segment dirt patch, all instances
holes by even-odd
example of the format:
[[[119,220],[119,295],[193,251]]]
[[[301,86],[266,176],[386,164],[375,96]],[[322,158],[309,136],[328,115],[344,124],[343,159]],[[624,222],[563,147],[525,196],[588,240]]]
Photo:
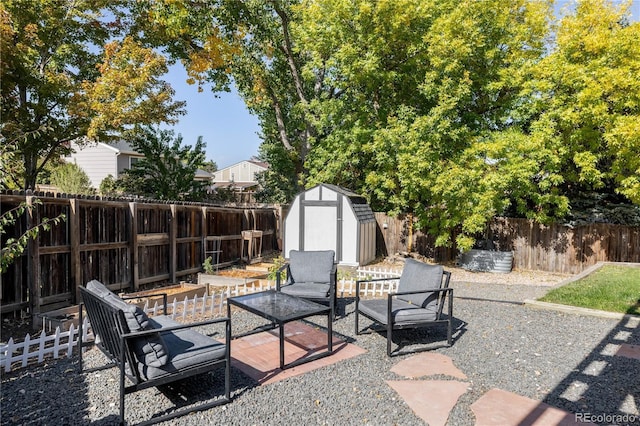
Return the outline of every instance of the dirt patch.
[[[457,266],[453,263],[448,263],[443,265],[447,271],[451,272],[451,282],[488,283],[514,285],[554,286],[572,277],[572,274],[562,274],[542,271],[514,270],[508,273],[480,272],[475,272],[466,270]],[[395,269],[401,271],[404,265],[405,258],[396,256],[378,260],[366,267],[377,267],[391,269]],[[419,260],[430,263],[427,259],[421,258]]]
[[[216,275],[235,278],[256,278],[266,276],[267,272],[255,270],[240,269],[232,268],[234,269],[220,270]]]
[[[573,275],[553,273],[541,271],[523,271],[515,270],[509,273],[474,272],[465,270],[452,264],[446,264],[444,268],[452,273],[451,280],[452,284],[457,282],[476,283],[490,283],[508,285],[554,286],[572,277]],[[5,344],[11,336],[21,341],[27,333],[35,337],[41,330],[42,324],[37,321],[34,325],[35,329],[31,326],[31,318],[7,317],[2,318],[0,340]],[[257,270],[234,268],[217,271],[219,275],[235,278],[250,278],[264,276],[268,272]],[[400,272],[404,265],[404,258],[393,257],[385,259],[381,259],[367,266],[391,269],[395,269]],[[157,292],[166,292],[171,295],[181,289],[171,290],[167,288],[158,287],[153,289]]]
[[[0,343],[6,344],[11,337],[12,338],[22,341],[27,334],[34,336],[38,335],[41,330],[41,324],[37,324],[37,329],[34,329],[31,324],[31,319],[27,318],[23,319],[11,317],[4,317],[2,321],[0,333]]]

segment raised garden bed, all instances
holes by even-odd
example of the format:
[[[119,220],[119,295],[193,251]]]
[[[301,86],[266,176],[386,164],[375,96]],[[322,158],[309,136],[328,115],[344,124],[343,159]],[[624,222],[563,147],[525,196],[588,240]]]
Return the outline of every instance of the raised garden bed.
[[[266,286],[268,282],[267,277],[270,264],[256,264],[248,266],[246,269],[239,269],[235,268],[218,271],[216,274],[206,274],[202,273],[198,274],[198,284],[207,287],[207,294],[211,294],[215,292],[223,291],[230,287],[242,286],[251,287]]]

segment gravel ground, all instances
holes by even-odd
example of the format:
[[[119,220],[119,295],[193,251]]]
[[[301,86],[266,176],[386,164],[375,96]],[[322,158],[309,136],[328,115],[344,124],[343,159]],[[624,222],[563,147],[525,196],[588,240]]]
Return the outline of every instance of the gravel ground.
[[[433,349],[452,358],[455,365],[468,376],[468,390],[460,399],[449,417],[448,425],[473,425],[475,417],[469,406],[491,388],[498,388],[538,400],[574,412],[588,412],[594,414],[640,414],[640,361],[611,355],[621,343],[640,344],[640,326],[637,319],[620,321],[534,309],[522,305],[522,300],[539,296],[566,277],[533,274],[530,283],[521,278],[520,283],[488,283],[487,279],[514,279],[506,276],[475,274],[465,278],[453,272],[455,330],[453,347]],[[365,354],[302,375],[264,386],[258,386],[238,370],[232,369],[232,403],[202,412],[194,413],[170,422],[179,425],[272,425],[305,423],[309,425],[420,425],[424,424],[384,381],[403,379],[390,371],[391,367],[409,355],[388,358],[385,353],[385,337],[377,333],[355,336],[353,328],[353,299],[345,298],[339,301],[347,315],[334,322],[335,333],[367,350]],[[53,361],[2,375],[1,425],[113,424],[117,421],[118,380],[115,368],[79,375],[77,357]],[[181,394],[185,394],[189,400],[206,401],[216,397],[222,385],[221,373],[187,380],[175,389],[149,389],[126,397],[126,419],[131,422],[141,421],[177,405],[184,405]],[[442,342],[445,332],[434,329],[400,334],[403,349],[411,350],[415,339],[424,342]],[[260,319],[241,310],[232,315],[234,332],[257,325]],[[90,349],[85,358],[88,366],[100,365],[105,359],[96,349]],[[311,320],[322,326],[322,319],[318,317]],[[453,379],[444,375],[435,379]],[[221,332],[211,327],[209,333]]]

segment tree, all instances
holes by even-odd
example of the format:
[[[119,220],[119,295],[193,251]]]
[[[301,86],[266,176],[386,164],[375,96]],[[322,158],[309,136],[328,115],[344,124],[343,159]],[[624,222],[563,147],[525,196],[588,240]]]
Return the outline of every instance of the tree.
[[[120,190],[127,194],[132,194],[164,200],[184,200],[197,201],[202,200],[205,195],[208,182],[194,180],[197,169],[205,162],[205,146],[200,136],[194,146],[182,146],[182,139],[181,134],[174,138],[174,132],[169,130],[162,130],[150,127],[142,127],[135,130],[130,144],[145,157],[133,164],[132,168],[125,171],[116,183]]]
[[[67,219],[63,213],[53,218],[44,218],[38,223],[22,231],[16,237],[6,238],[1,238],[3,242],[0,252],[0,273],[6,272],[9,267],[25,250],[29,241],[36,238],[41,231],[50,229],[52,225],[56,225]],[[41,200],[35,199],[29,204],[23,202],[13,209],[3,212],[0,216],[0,237],[4,236],[10,227],[14,227],[23,215],[37,206],[41,204]]]
[[[309,1],[301,4],[299,24],[294,33],[299,35],[299,45],[312,59],[307,62],[308,67],[329,69],[324,84],[341,95],[314,104],[324,138],[317,139],[309,156],[310,183],[329,182],[342,184],[367,195],[374,209],[413,215],[436,236],[438,245],[450,245],[453,229],[461,230],[456,242],[459,248],[467,249],[494,215],[502,213],[513,204],[548,212],[548,186],[534,184],[548,153],[535,150],[540,145],[522,136],[518,129],[527,120],[512,114],[522,101],[520,94],[526,70],[543,56],[550,8],[542,2],[517,1],[513,2],[491,1],[473,2],[405,0],[395,2],[355,1]],[[516,166],[533,153],[537,157],[521,169]]]
[[[209,161],[205,161],[201,166],[202,169],[210,173],[215,173],[218,169],[218,167],[216,163],[212,160],[207,160]]]
[[[98,191],[103,196],[114,196],[118,195],[118,184],[116,180],[113,175],[110,174],[104,178],[101,182]]]
[[[637,154],[640,149],[640,78],[640,22],[628,22],[628,4],[615,5],[603,0],[576,3],[574,12],[568,14],[560,21],[556,31],[555,48],[533,71],[528,89],[536,95],[535,121],[531,124],[531,136],[542,140],[558,154],[558,169],[562,171],[561,191],[573,200],[583,193],[597,192],[607,194],[619,194],[636,204],[640,204],[640,159]]]
[[[374,208],[413,215],[437,237],[436,245],[452,245],[451,234],[456,229],[456,245],[463,250],[471,247],[493,216],[507,213],[531,218],[544,223],[566,217],[578,192],[587,190],[616,191],[633,201],[639,187],[640,163],[637,156],[628,155],[638,149],[638,79],[628,77],[638,75],[638,25],[626,22],[624,10],[605,2],[583,2],[554,29],[549,4],[528,1],[434,2],[312,1],[303,2],[296,28],[298,47],[311,57],[306,67],[331,69],[326,84],[341,94],[338,98],[323,100],[315,105],[324,138],[317,138],[308,157],[309,184],[324,182],[340,183],[367,195]],[[551,31],[557,32],[557,45],[549,44]]]
[[[131,2],[125,0],[115,1],[95,0],[65,1],[43,0],[6,0],[0,6],[1,67],[2,123],[0,130],[2,142],[15,147],[19,163],[3,165],[3,172],[8,172],[11,185],[24,188],[34,188],[39,174],[50,160],[68,154],[70,142],[74,140],[81,143],[87,137],[104,140],[135,124],[169,122],[180,112],[182,104],[171,101],[171,89],[157,78],[167,70],[164,58],[149,48],[144,48],[130,36],[120,41],[112,39],[125,33],[127,29],[122,15]]]
[[[50,183],[58,188],[63,192],[69,194],[91,194],[95,193],[95,189],[91,186],[91,182],[85,171],[75,163],[71,163],[63,162],[52,170],[50,178]]]
[[[259,178],[266,189],[260,196],[265,200],[289,200],[300,188],[322,182],[339,184],[366,195],[374,209],[413,215],[437,238],[437,245],[455,245],[464,250],[470,248],[493,216],[509,213],[545,222],[566,217],[577,194],[586,190],[620,194],[620,199],[638,201],[640,163],[635,153],[638,148],[638,25],[627,22],[623,9],[603,1],[579,2],[574,12],[555,25],[552,3],[527,0],[466,2],[451,0],[401,0],[390,2],[367,0],[234,1],[216,0],[195,3],[180,0],[166,4],[152,1],[148,6],[153,39],[168,42],[171,53],[185,62],[194,80],[212,82],[215,91],[226,89],[232,80],[250,108],[259,118],[262,129],[261,159],[270,163],[270,171]]]
[[[305,162],[314,140],[318,137],[311,108],[314,99],[334,96],[322,83],[322,69],[316,74],[304,74],[305,53],[296,49],[296,41],[290,30],[297,17],[292,4],[298,2],[262,0],[247,2],[231,0],[212,0],[197,2],[179,0],[171,2],[139,2],[142,19],[140,24],[149,42],[165,45],[170,53],[184,63],[193,82],[210,82],[214,91],[228,90],[232,82],[245,101],[248,108],[260,121],[264,143],[260,160],[267,161],[269,157],[278,157],[280,161],[271,165],[271,173],[264,175],[269,184],[279,188],[278,194],[294,194],[303,188],[308,175]],[[283,184],[292,185],[292,188],[281,188]],[[287,179],[279,179],[286,172]]]

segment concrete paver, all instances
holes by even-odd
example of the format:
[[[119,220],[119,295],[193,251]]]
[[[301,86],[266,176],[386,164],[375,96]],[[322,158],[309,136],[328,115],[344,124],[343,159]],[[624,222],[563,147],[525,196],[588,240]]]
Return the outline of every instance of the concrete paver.
[[[574,414],[551,406],[542,402],[499,389],[491,389],[470,406],[476,417],[476,426],[544,426],[553,425],[564,426],[593,424],[578,421]]]
[[[624,343],[620,345],[620,346],[615,355],[629,358],[636,359],[640,360],[640,345],[636,345]]]
[[[417,378],[436,375],[445,375],[465,380],[467,377],[463,372],[454,365],[450,357],[434,352],[426,352],[421,354],[415,355],[401,361],[394,366],[390,371],[407,378]]]
[[[232,340],[231,345],[232,365],[262,385],[273,383],[291,377],[365,353],[366,351],[358,346],[346,342],[334,336],[333,345],[334,353],[323,358],[283,370],[279,369],[279,341],[277,329],[247,336]],[[326,332],[300,322],[292,322],[285,325],[285,362],[289,363],[302,357],[309,356],[318,351],[326,350],[327,339]]]
[[[393,388],[403,399],[416,415],[422,419],[431,426],[445,426],[451,411],[460,397],[467,391],[469,384],[464,382],[449,380],[401,380],[399,381],[387,381],[387,384]]]

